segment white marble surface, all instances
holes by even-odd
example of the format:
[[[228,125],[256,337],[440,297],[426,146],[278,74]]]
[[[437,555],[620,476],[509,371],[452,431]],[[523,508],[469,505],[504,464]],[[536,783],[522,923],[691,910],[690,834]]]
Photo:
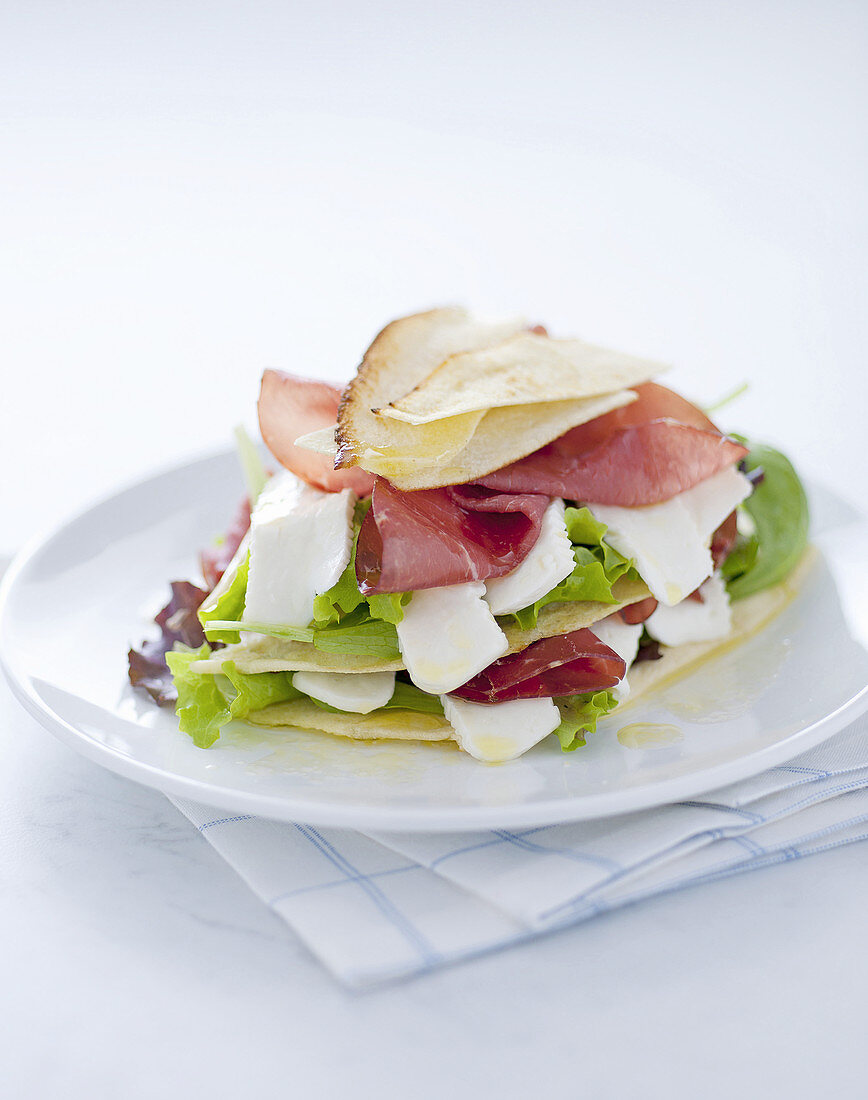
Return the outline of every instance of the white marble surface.
[[[858,845],[641,905],[505,954],[484,958],[409,984],[355,997],[341,990],[163,797],[98,769],[55,742],[15,706],[4,686],[0,700],[0,826],[3,888],[0,894],[0,987],[4,990],[0,1044],[4,1096],[12,1098],[285,1095],[320,1097],[535,1095],[542,1077],[552,1097],[788,1096],[857,1095],[864,1071],[866,849]]]
[[[864,510],[868,497],[866,330],[868,13],[853,3],[538,4],[330,5],[102,5],[86,0],[70,7],[16,6],[0,14],[3,168],[0,180],[2,395],[0,406],[0,554],[58,517],[154,467],[223,444],[235,421],[253,422],[253,396],[264,365],[343,379],[376,327],[399,312],[453,299],[493,312],[526,311],[556,329],[674,362],[673,384],[705,400],[748,378],[753,387],[723,422],[765,435]],[[359,998],[343,993],[161,797],[101,771],[51,740],[1,692],[0,705],[0,1090],[4,1097],[297,1096],[520,1096],[595,1097],[860,1095],[864,1081],[866,847],[857,846],[643,905],[512,952]]]

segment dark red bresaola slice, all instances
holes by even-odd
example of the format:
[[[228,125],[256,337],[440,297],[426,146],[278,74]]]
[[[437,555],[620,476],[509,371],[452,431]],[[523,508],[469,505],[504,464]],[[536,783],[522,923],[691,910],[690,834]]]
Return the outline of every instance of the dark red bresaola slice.
[[[734,510],[713,533],[710,550],[715,569],[719,568],[731,550],[737,538],[737,514]],[[695,602],[705,603],[700,586],[691,593],[686,598]]]
[[[626,625],[638,625],[645,622],[653,613],[657,608],[658,602],[652,595],[633,604],[626,606],[616,613]]]
[[[356,574],[361,592],[365,595],[426,589],[503,576],[521,563],[535,544],[549,498],[538,494],[502,494],[476,486],[459,486],[411,492],[398,491],[386,479],[376,478],[371,507],[361,527],[356,554]]]
[[[626,673],[625,661],[587,629],[581,629],[570,633],[540,640],[522,651],[500,659],[450,694],[469,701],[490,705],[515,699],[563,696],[608,689],[615,686]]]
[[[635,387],[639,400],[577,427],[531,455],[477,480],[476,484],[504,492],[541,492],[577,501],[633,507],[663,502],[690,488],[744,457],[748,450],[736,441],[720,434],[705,414],[680,396],[653,382]]]
[[[342,391],[326,382],[300,378],[278,370],[266,370],[263,375],[258,407],[259,423],[263,440],[278,462],[308,484],[325,491],[337,492],[349,487],[363,497],[370,494],[375,476],[357,467],[335,471],[331,457],[295,446],[295,440],[301,436],[335,423]]]
[[[737,513],[735,509],[721,524],[713,534],[710,549],[715,569],[719,568],[732,549],[738,536],[737,521]]]

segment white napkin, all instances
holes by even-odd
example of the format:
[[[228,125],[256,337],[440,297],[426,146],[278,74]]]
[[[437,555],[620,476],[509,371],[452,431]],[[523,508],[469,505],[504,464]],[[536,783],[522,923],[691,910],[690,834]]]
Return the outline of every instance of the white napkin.
[[[802,856],[868,837],[868,715],[830,741],[784,765],[696,800],[589,823],[447,835],[377,834],[272,822],[250,815],[234,815],[182,799],[172,800],[256,893],[284,919],[340,981],[354,988],[420,974],[478,953],[503,948],[649,896]]]

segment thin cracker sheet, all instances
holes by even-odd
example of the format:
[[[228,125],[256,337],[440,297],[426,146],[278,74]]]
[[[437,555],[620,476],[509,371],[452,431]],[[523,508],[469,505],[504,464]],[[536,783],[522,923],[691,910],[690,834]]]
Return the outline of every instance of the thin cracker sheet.
[[[400,319],[387,326],[372,343],[357,373],[344,392],[336,426],[337,466],[344,467],[358,465],[391,481],[399,489],[406,491],[470,482],[531,453],[575,427],[635,400],[637,395],[613,382],[609,392],[588,397],[552,399],[545,389],[543,377],[534,378],[534,404],[509,404],[504,407],[475,407],[425,423],[409,424],[382,413],[388,405],[413,391],[453,355],[483,351],[524,333],[524,322],[508,322],[498,325],[478,323],[463,309],[444,309]]]
[[[634,391],[627,390],[592,398],[544,402],[531,406],[516,406],[492,409],[483,414],[476,428],[463,445],[452,453],[446,452],[436,463],[416,462],[405,455],[368,454],[362,466],[387,478],[398,490],[409,491],[471,482],[531,454],[575,427],[634,401],[638,397]],[[460,417],[410,429],[420,433],[437,431],[438,425],[451,424]],[[466,417],[481,415],[467,412]]]
[[[433,714],[395,708],[378,710],[366,715],[327,711],[306,699],[274,704],[250,715],[247,720],[258,725],[272,727],[293,727],[317,730],[358,740],[387,739],[391,740],[440,741],[453,739],[454,729],[444,717]]]
[[[339,410],[336,434],[339,465],[346,466],[361,464],[367,468],[364,458],[381,454],[436,457],[438,453],[457,452],[468,440],[480,418],[478,413],[452,418],[436,433],[419,433],[410,425],[403,425],[378,416],[374,411],[406,393],[424,380],[448,357],[458,352],[487,347],[523,330],[525,322],[521,319],[495,324],[480,323],[464,309],[449,307],[401,318],[387,325],[377,336],[367,351],[356,375],[345,389]]]
[[[521,332],[491,347],[457,353],[447,359],[409,393],[378,411],[382,415],[416,426],[477,411],[507,406],[533,405],[541,402],[588,398],[627,389],[646,381],[667,369],[665,365],[577,340],[558,340],[532,332]]]

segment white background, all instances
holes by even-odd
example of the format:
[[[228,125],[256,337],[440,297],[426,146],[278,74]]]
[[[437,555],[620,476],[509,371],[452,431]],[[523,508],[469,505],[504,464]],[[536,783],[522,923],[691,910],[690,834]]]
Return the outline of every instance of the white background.
[[[265,365],[345,380],[376,330],[397,314],[445,302],[463,302],[489,314],[522,312],[560,335],[576,335],[674,363],[672,385],[705,402],[748,380],[751,391],[720,420],[786,447],[801,470],[865,507],[866,335],[868,11],[861,3],[298,3],[114,3],[0,5],[0,555],[78,506],[148,471],[225,444],[238,420],[253,428],[258,377]],[[345,997],[161,800],[76,760],[6,706],[10,743],[2,853],[15,902],[3,913],[4,942],[17,944],[3,988],[17,991],[0,1032],[20,1096],[49,1095],[66,1080],[68,1096],[171,1095],[172,1086],[218,1097],[254,1087],[300,1095],[531,1095],[546,1078],[549,1096],[693,1094],[810,1095],[852,1082],[864,1064],[858,967],[863,967],[864,852],[853,849],[649,905],[520,951],[366,999]]]

